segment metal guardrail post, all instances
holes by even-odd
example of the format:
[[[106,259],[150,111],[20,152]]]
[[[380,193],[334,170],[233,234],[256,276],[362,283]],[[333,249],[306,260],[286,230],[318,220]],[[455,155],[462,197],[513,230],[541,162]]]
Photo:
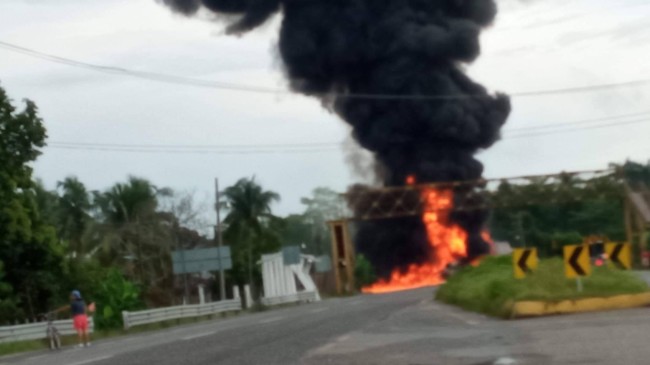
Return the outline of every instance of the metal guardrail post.
[[[128,331],[130,327],[129,319],[129,315],[127,311],[122,311],[122,316],[123,320],[124,330],[126,330]]]

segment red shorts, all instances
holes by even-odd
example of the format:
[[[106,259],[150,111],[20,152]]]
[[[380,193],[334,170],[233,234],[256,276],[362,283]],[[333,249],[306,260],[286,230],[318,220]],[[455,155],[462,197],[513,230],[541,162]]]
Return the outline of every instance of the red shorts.
[[[73,323],[75,330],[80,331],[84,331],[88,329],[88,320],[87,315],[83,314],[79,314],[81,315],[75,315],[73,318]]]

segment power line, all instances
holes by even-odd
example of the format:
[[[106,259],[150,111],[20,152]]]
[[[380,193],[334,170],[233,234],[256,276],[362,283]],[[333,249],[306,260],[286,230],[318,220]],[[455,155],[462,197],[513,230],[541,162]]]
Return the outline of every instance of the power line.
[[[264,149],[230,150],[188,149],[161,148],[159,147],[154,148],[144,145],[120,145],[130,147],[116,147],[116,145],[81,143],[83,144],[58,144],[52,143],[46,147],[57,149],[92,151],[122,152],[141,153],[194,154],[240,155],[269,154],[286,154],[319,153],[339,150],[340,144],[332,144],[329,148],[324,145],[322,147],[283,149]],[[591,126],[551,131],[546,131],[539,133],[522,134],[503,138],[503,140],[544,136],[555,134],[595,129],[608,128],[619,126],[637,124],[650,122],[650,119],[640,119],[638,120],[627,121]],[[304,146],[309,147],[306,143]],[[257,147],[252,145],[249,147]]]
[[[563,17],[559,18],[543,19],[541,21],[529,24],[525,24],[516,26],[498,27],[488,31],[497,32],[510,32],[518,30],[520,31],[540,28],[561,23],[572,22],[580,18],[588,17],[595,14],[611,14],[613,10],[618,10],[639,7],[644,7],[650,5],[650,3],[645,3],[640,3],[623,5],[617,4],[616,6],[606,7],[593,11],[587,12],[571,13],[567,14],[566,9],[551,8],[541,13],[543,14],[547,14],[551,12],[557,12],[563,14]],[[540,18],[540,12],[529,12],[534,16]]]
[[[633,113],[604,117],[590,119],[586,119],[577,121],[569,122],[553,123],[545,124],[534,126],[522,127],[503,130],[507,133],[512,132],[516,133],[534,130],[541,130],[545,129],[571,126],[578,125],[591,124],[595,122],[607,121],[612,120],[637,116],[642,116],[649,115],[650,111],[645,111],[643,112]]]
[[[91,71],[135,77],[161,82],[176,84],[183,84],[192,86],[209,87],[230,90],[246,91],[264,93],[271,93],[286,92],[283,90],[269,89],[237,84],[226,83],[224,82],[202,80],[167,74],[149,72],[133,70],[119,67],[100,65],[79,61],[42,52],[2,41],[0,41],[0,48],[48,61],[74,67],[86,69]]]
[[[229,155],[242,155],[265,154],[284,154],[289,153],[293,154],[304,153],[319,153],[338,150],[338,148],[325,148],[303,149],[292,149],[246,150],[237,151],[217,150],[204,150],[164,149],[159,148],[155,149],[143,148],[128,148],[106,147],[99,146],[95,147],[89,146],[46,145],[47,148],[70,150],[91,151],[121,152],[140,153],[153,153],[157,154],[161,153],[178,154],[206,154]]]
[[[175,144],[134,144],[112,143],[103,143],[60,141],[53,141],[48,143],[49,146],[58,148],[81,149],[85,147],[99,149],[133,149],[137,151],[142,150],[184,150],[189,149],[193,151],[219,153],[247,152],[263,150],[263,151],[279,149],[286,152],[299,152],[305,148],[308,152],[315,150],[322,150],[335,149],[341,146],[342,142],[295,143],[267,144],[244,144],[210,145]],[[646,118],[639,120],[625,121],[593,126],[587,126],[593,123],[637,116],[647,116],[650,111],[646,111],[577,121],[549,124],[505,130],[504,133],[507,138],[518,138],[529,136],[543,135],[550,132],[555,133],[578,130],[638,123],[645,122]],[[567,128],[577,125],[588,125],[582,128]],[[514,135],[509,135],[509,132],[514,132]],[[524,133],[530,131],[536,133]]]
[[[49,145],[77,147],[96,147],[119,148],[139,148],[146,149],[153,148],[182,149],[196,149],[201,150],[205,149],[228,150],[244,150],[252,148],[255,149],[269,149],[278,148],[289,149],[333,147],[339,146],[343,143],[330,142],[316,143],[275,144],[261,144],[255,145],[251,144],[245,145],[186,145],[164,144],[131,144],[109,143],[70,142],[62,141],[54,141],[47,144]]]
[[[552,131],[548,131],[540,133],[522,134],[511,136],[504,139],[510,139],[531,137],[535,137],[556,134],[569,132],[573,132],[586,130],[607,128],[619,126],[628,125],[638,124],[650,122],[650,119],[642,119],[623,122],[612,123],[586,127],[565,129],[558,130]]]
[[[207,80],[203,80],[167,74],[133,70],[120,67],[107,66],[83,62],[38,51],[6,42],[0,40],[0,48],[48,61],[98,72],[141,78],[152,81],[174,84],[245,92],[269,94],[294,94],[286,90],[266,88]],[[508,94],[512,97],[528,97],[569,94],[582,93],[615,89],[626,87],[633,87],[649,85],[650,79],[643,79],[633,81],[587,86],[533,91],[515,92]],[[483,98],[487,95],[472,94],[464,95],[415,95],[350,93],[346,94],[333,93],[317,94],[313,96],[330,97],[337,97],[353,99],[394,100],[452,100],[476,98]]]

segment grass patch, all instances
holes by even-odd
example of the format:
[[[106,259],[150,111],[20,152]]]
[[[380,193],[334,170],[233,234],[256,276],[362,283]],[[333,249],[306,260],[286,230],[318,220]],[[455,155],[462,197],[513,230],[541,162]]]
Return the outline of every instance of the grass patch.
[[[456,305],[468,310],[504,318],[509,317],[512,304],[517,301],[527,300],[556,301],[592,297],[606,297],[624,294],[634,294],[648,291],[648,287],[645,282],[632,273],[609,268],[605,266],[593,268],[592,276],[583,278],[584,290],[578,294],[575,279],[566,279],[564,275],[564,265],[561,258],[541,260],[537,271],[531,274],[526,279],[516,280],[513,275],[512,257],[508,256],[488,257],[477,267],[466,267],[453,276],[437,291],[436,299],[449,304]]]
[[[8,355],[16,353],[40,350],[47,348],[45,342],[33,340],[34,341],[25,341],[10,343],[4,343],[0,344],[0,355]]]
[[[183,325],[209,321],[235,316],[240,314],[240,312],[225,312],[212,315],[208,315],[199,317],[186,318],[142,325],[132,328],[127,331],[121,329],[103,330],[94,332],[91,337],[92,342],[99,340],[123,336],[156,331]],[[24,352],[50,349],[48,339],[41,340],[32,340],[0,344],[0,356],[4,356]],[[62,336],[62,346],[77,345],[77,335],[71,335],[69,336]]]

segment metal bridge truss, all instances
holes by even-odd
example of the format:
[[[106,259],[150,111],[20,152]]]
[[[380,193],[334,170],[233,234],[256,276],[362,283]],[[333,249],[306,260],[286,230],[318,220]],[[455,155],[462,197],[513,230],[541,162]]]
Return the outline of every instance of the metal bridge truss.
[[[345,215],[351,220],[369,220],[421,215],[428,209],[442,209],[426,204],[426,191],[431,189],[440,190],[452,190],[454,199],[454,211],[472,211],[499,208],[514,208],[532,205],[549,205],[566,204],[595,199],[622,199],[624,193],[621,175],[616,170],[597,170],[592,171],[566,172],[555,174],[469,181],[463,181],[381,188],[375,188],[359,185],[353,186],[347,193],[342,195],[344,203],[347,207]],[[505,190],[510,190],[509,194],[504,194]]]

